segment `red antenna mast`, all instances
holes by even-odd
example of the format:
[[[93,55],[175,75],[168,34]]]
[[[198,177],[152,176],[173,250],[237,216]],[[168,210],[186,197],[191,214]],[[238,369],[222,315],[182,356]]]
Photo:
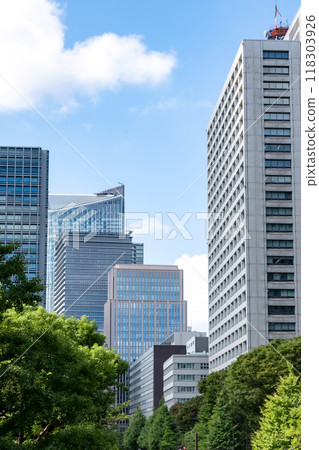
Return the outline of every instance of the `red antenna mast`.
[[[286,34],[289,28],[288,22],[286,19],[286,25],[282,27],[282,22],[280,22],[280,26],[278,28],[277,23],[277,14],[279,14],[281,18],[282,16],[277,7],[277,2],[276,0],[275,9],[274,27],[269,30],[270,31],[265,31],[265,38],[266,36],[268,40],[282,40]]]

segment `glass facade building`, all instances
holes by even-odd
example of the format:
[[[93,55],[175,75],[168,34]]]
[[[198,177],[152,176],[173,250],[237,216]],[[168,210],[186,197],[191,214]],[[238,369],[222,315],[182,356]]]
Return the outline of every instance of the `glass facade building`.
[[[124,185],[122,185],[96,194],[88,195],[49,195],[49,201],[48,224],[48,242],[47,265],[47,292],[46,294],[48,311],[53,311],[54,297],[53,299],[54,287],[54,258],[56,243],[57,239],[63,231],[76,233],[81,232],[85,233],[89,236],[92,233],[114,233],[119,235],[124,233],[124,212],[125,208],[124,193]],[[142,249],[142,261],[143,259],[143,247]]]
[[[54,312],[62,313],[69,317],[73,316],[79,318],[84,315],[95,321],[100,332],[103,332],[104,316],[104,305],[108,298],[108,273],[116,263],[134,264],[141,263],[141,254],[142,244],[133,244],[131,234],[120,235],[104,233],[89,234],[85,233],[71,233],[63,232],[56,243],[55,257],[54,288]]]
[[[48,187],[48,151],[40,148],[18,147],[0,147],[0,243],[5,244],[15,242],[20,243],[27,262],[27,275],[29,279],[38,276],[46,283],[46,255],[47,233]],[[45,306],[45,298],[42,302]]]
[[[131,363],[155,344],[159,344],[175,331],[187,331],[187,304],[183,297],[183,271],[176,266],[142,265],[131,266],[118,264],[109,272],[109,299],[105,306],[105,326],[106,342],[109,347],[114,349],[126,360]]]

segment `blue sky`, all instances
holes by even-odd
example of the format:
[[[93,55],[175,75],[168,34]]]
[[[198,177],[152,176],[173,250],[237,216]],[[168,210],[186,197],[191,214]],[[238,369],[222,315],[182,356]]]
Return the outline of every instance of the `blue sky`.
[[[50,179],[49,188],[51,193],[91,193],[108,188],[120,182],[126,184],[126,211],[137,213],[163,213],[164,240],[154,240],[154,236],[137,236],[136,240],[145,242],[145,263],[172,264],[183,255],[187,255],[189,265],[207,252],[204,223],[194,219],[194,213],[206,211],[206,142],[205,129],[230,67],[242,39],[264,39],[263,32],[273,24],[275,1],[196,1],[97,0],[92,2],[72,0],[53,4],[47,0],[11,0],[0,5],[0,12],[4,26],[0,31],[0,48],[2,64],[0,84],[0,121],[1,145],[18,146],[39,146],[50,150]],[[168,211],[181,217],[188,212],[193,214],[187,223],[192,239],[185,239],[179,235],[175,240],[164,238],[174,226],[167,216]],[[278,4],[279,11],[291,23],[299,6],[299,0],[281,0]],[[105,179],[99,175],[53,130],[38,113],[39,112],[81,153],[102,173]],[[204,258],[196,269],[206,277]],[[37,112],[16,94],[15,89],[36,108]],[[108,77],[103,76],[105,57],[108,62]],[[199,177],[198,181],[179,199],[180,195]],[[105,33],[113,33],[111,37],[101,38]]]

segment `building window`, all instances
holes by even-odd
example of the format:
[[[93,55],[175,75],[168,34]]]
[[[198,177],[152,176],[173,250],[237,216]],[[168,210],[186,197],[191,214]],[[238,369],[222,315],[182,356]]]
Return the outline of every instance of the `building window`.
[[[187,374],[188,375],[184,374],[186,375],[178,375],[178,381],[195,381],[195,375],[191,375]]]
[[[295,306],[287,305],[269,305],[268,308],[268,314],[271,315],[294,315],[295,313]]]
[[[265,144],[264,148],[265,152],[291,152],[291,144]]]
[[[265,168],[291,168],[291,160],[287,160],[271,159],[266,159],[265,162]]]
[[[271,90],[285,90],[289,89],[289,82],[275,81],[264,81],[263,84],[264,89]]]
[[[290,103],[290,98],[288,97],[277,97],[265,96],[264,99],[264,105],[289,105]]]
[[[293,248],[293,240],[267,240],[267,248]]]
[[[268,328],[269,331],[279,332],[286,331],[295,331],[295,323],[271,323],[270,321]]]
[[[264,120],[277,121],[289,121],[290,119],[290,113],[281,113],[283,112],[277,113],[272,112],[268,112],[264,114]]]
[[[292,208],[277,208],[267,207],[266,210],[266,216],[292,216]]]
[[[264,131],[264,135],[267,136],[290,136],[290,128],[265,128]]]
[[[286,265],[292,265],[294,264],[294,260],[293,256],[267,256],[267,265],[279,265],[277,266]]]
[[[195,368],[195,364],[193,363],[178,363],[177,366],[178,369],[193,369]]]
[[[294,273],[289,273],[283,272],[285,273],[277,272],[271,272],[267,273],[267,281],[280,281],[278,282],[285,281],[294,281]]]
[[[290,176],[266,176],[265,182],[267,183],[265,184],[291,184],[292,180],[292,177]]]
[[[293,224],[289,224],[283,223],[284,224],[271,223],[267,223],[266,226],[266,231],[269,232],[292,232],[293,230]]]
[[[208,369],[209,368],[209,364],[207,363],[201,363],[200,365],[200,369]]]
[[[294,289],[268,289],[268,298],[294,298],[294,293],[295,295]]]
[[[288,59],[289,57],[289,52],[287,51],[263,51],[263,59]]]
[[[289,74],[289,66],[263,66],[263,74]]]
[[[195,392],[195,386],[178,386],[178,392]]]
[[[266,191],[266,200],[292,200],[292,192],[290,191]]]

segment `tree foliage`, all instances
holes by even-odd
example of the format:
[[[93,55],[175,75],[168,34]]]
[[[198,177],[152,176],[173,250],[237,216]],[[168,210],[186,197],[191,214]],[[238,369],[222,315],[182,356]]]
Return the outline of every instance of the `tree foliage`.
[[[42,308],[26,307],[23,313],[19,314],[13,309],[6,311],[0,324],[0,374],[1,378],[0,399],[0,436],[4,436],[20,444],[29,443],[54,442],[58,439],[63,440],[82,425],[82,433],[101,439],[102,433],[102,424],[110,426],[116,419],[117,411],[112,408],[114,400],[114,388],[118,376],[126,371],[127,365],[117,354],[101,346],[104,341],[104,336],[96,332],[96,325],[84,317],[80,320],[70,319],[47,312]]]
[[[145,423],[145,424],[141,431],[137,441],[138,443],[139,448],[142,450],[148,450],[148,438],[149,432],[153,422],[153,414]]]
[[[196,396],[183,403],[177,403],[173,405],[170,409],[170,413],[174,421],[179,432],[183,434],[187,432],[194,427],[195,424],[198,420],[198,414],[203,402],[203,396]]]
[[[242,448],[237,445],[238,441],[236,426],[232,422],[231,418],[227,413],[227,408],[222,399],[218,400],[217,405],[214,409],[212,417],[208,424],[208,433],[206,443],[206,447],[212,450],[219,449],[231,449],[233,448],[238,449]]]
[[[301,450],[301,391],[300,380],[291,370],[288,376],[282,379],[275,394],[268,398],[262,411],[262,416],[260,424],[260,429],[253,438],[252,445],[253,450],[274,450],[287,448],[297,450]]]
[[[175,425],[173,420],[169,413],[167,406],[164,404],[164,400],[162,398],[159,408],[155,411],[153,415],[153,419],[149,430],[148,439],[148,450],[160,450],[160,445],[167,427],[172,431],[175,430]]]
[[[169,450],[176,449],[177,445],[177,436],[175,432],[173,431],[171,427],[167,426],[166,427],[163,436],[160,442],[159,450]]]
[[[20,313],[25,305],[35,306],[42,300],[39,294],[44,288],[40,278],[36,277],[29,280],[25,274],[26,266],[24,255],[18,251],[20,245],[14,244],[10,244],[4,245],[0,244],[0,318],[7,309],[13,308]]]
[[[146,419],[138,406],[137,410],[133,417],[130,420],[129,426],[126,431],[124,435],[124,439],[123,444],[126,450],[139,450],[138,439],[140,434],[146,422]]]
[[[207,379],[199,382],[199,390],[202,394],[202,404],[198,413],[198,418],[192,430],[184,434],[184,442],[188,450],[194,449],[195,432],[198,436],[198,446],[199,450],[222,448],[232,440],[234,430],[235,448],[250,448],[251,436],[258,430],[261,410],[268,396],[274,393],[280,381],[280,377],[287,376],[292,365],[296,372],[300,371],[300,361],[301,357],[300,338],[294,338],[285,340],[275,340],[269,345],[261,346],[246,354],[242,355],[226,369],[209,374]],[[183,414],[183,408],[177,405],[171,414],[178,425],[179,423],[178,416]]]

